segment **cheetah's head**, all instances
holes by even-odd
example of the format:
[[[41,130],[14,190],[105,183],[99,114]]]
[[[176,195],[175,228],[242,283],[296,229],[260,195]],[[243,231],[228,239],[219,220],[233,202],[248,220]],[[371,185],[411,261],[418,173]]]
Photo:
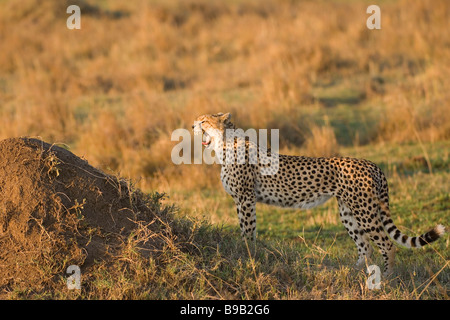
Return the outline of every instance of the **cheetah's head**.
[[[219,113],[215,114],[208,114],[202,115],[196,118],[192,127],[194,131],[194,134],[202,134],[202,144],[208,148],[213,148],[215,149],[222,145],[224,140],[225,134],[225,130],[229,128],[234,128],[234,125],[230,121],[231,117],[230,113]]]

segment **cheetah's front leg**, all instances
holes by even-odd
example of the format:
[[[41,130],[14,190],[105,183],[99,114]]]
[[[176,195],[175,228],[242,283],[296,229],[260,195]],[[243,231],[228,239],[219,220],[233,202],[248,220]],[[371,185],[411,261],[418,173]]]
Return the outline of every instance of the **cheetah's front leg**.
[[[240,225],[241,232],[241,236],[249,240],[254,240],[256,237],[256,196],[254,190],[249,190],[244,192],[233,198],[235,202]]]

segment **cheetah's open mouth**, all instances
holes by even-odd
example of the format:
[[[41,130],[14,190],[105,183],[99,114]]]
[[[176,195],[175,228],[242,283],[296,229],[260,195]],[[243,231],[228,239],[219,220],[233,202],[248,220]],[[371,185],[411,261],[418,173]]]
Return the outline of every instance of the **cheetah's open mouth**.
[[[207,146],[209,146],[212,140],[210,135],[209,135],[205,132],[203,132],[202,143],[202,145]]]

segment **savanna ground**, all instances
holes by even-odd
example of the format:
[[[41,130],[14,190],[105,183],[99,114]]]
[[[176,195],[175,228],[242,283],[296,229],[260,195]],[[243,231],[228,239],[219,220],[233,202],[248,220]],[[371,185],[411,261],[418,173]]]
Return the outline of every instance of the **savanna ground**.
[[[140,189],[153,195],[154,206],[173,213],[185,237],[173,233],[158,260],[142,257],[131,249],[117,261],[114,268],[98,268],[87,290],[67,291],[62,278],[61,289],[37,293],[10,287],[6,297],[59,298],[250,299],[448,299],[450,284],[448,235],[436,243],[419,250],[399,249],[396,258],[396,276],[383,282],[381,290],[367,290],[365,272],[352,267],[357,258],[356,248],[339,221],[336,200],[331,200],[319,209],[301,211],[257,205],[258,240],[247,247],[240,239],[233,200],[221,188],[218,165],[173,165],[170,156],[174,143],[170,138],[175,128],[190,128],[195,117],[204,113],[231,112],[238,128],[280,128],[281,153],[316,156],[340,155],[366,158],[380,165],[388,177],[394,223],[409,235],[422,233],[438,223],[449,226],[450,128],[450,3],[446,1],[378,1],[382,14],[382,30],[368,30],[366,8],[374,1],[321,1],[253,0],[213,1],[199,0],[177,1],[25,1],[0,1],[0,139],[26,135],[61,144],[102,170],[131,179]],[[68,30],[66,7],[78,3],[82,13],[82,30]],[[195,250],[183,250],[176,243],[176,237],[185,239]],[[373,263],[381,265],[380,256],[376,254]]]

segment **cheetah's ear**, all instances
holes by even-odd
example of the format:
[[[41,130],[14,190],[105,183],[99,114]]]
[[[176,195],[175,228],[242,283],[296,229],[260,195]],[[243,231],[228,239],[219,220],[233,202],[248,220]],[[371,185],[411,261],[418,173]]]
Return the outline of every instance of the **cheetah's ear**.
[[[223,114],[219,117],[225,122],[226,122],[230,120],[231,119],[231,115],[230,113],[226,113],[224,114]]]

